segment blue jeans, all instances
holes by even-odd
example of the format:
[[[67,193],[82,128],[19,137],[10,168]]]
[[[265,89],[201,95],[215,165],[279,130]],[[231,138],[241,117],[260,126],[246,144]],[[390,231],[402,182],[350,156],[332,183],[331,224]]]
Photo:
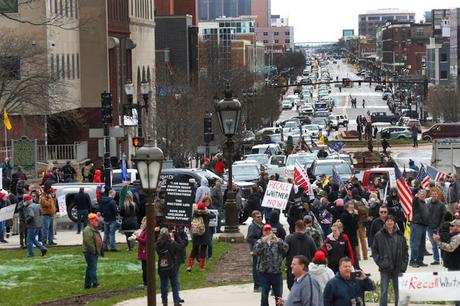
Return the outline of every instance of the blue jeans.
[[[78,210],[77,213],[77,232],[80,233],[82,229],[82,224],[83,222],[83,227],[84,229],[87,225],[87,222],[88,210]]]
[[[389,272],[380,272],[381,278],[380,300],[379,306],[387,306],[388,304],[387,300],[388,298],[388,292],[389,282],[392,281],[395,295],[395,306],[399,305],[398,304],[399,296],[398,277],[399,273],[397,271],[393,271]]]
[[[104,222],[104,230],[103,249],[106,250],[107,250],[107,241],[109,238],[110,235],[110,250],[116,250],[115,235],[117,224],[117,222],[116,221],[112,221],[110,222]]]
[[[174,304],[178,304],[180,303],[179,290],[179,284],[178,273],[175,271],[170,273],[172,274],[168,276],[164,276],[160,275],[161,296],[163,304],[167,303],[168,297],[169,281],[171,284]]]
[[[282,282],[282,276],[281,272],[279,273],[269,273],[259,272],[262,290],[261,293],[261,306],[269,306],[269,302],[268,300],[270,288],[272,286],[275,297],[275,300],[282,297],[282,291],[283,287]]]
[[[440,262],[439,248],[433,238],[433,234],[438,232],[436,231],[438,230],[434,229],[427,228],[427,234],[429,239],[432,246],[432,251],[433,257],[435,262]]]
[[[411,252],[410,261],[412,263],[419,263],[417,264],[423,263],[424,253],[425,249],[426,229],[428,227],[420,224],[411,223],[410,228],[411,232],[410,233],[410,254]]]
[[[2,220],[0,223],[0,240],[4,240],[5,236],[5,228],[4,223]]]
[[[41,229],[39,228],[29,228],[31,227],[27,228],[27,240],[28,256],[33,257],[34,255],[34,245],[40,249],[42,251],[43,251],[47,250],[42,243],[41,243],[37,240],[37,236]]]
[[[207,251],[207,258],[211,258],[213,254],[213,236],[216,231],[216,227],[209,227],[210,243],[208,246]]]
[[[49,244],[53,242],[54,236],[54,231],[53,226],[54,220],[53,216],[47,215],[45,215],[43,220],[42,231],[42,235],[41,239],[42,243],[46,244],[47,243]]]
[[[258,290],[261,286],[261,283],[259,273],[257,270],[257,268],[258,256],[254,255],[252,255],[252,272],[253,276],[254,286],[255,290],[257,288]]]
[[[84,285],[85,288],[89,288],[93,287],[98,286],[97,271],[97,265],[98,257],[99,256],[86,253],[84,254],[87,265],[86,269]]]

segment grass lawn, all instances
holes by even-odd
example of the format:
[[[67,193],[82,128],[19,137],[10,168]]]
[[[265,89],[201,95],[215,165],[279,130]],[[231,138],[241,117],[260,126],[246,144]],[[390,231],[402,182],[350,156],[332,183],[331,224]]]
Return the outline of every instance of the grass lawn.
[[[126,245],[120,244],[118,248],[123,251],[115,253],[107,252],[105,257],[99,258],[98,267],[98,275],[100,287],[96,289],[83,289],[84,272],[86,265],[80,246],[72,247],[59,247],[49,248],[48,254],[44,257],[40,257],[37,249],[35,258],[27,258],[27,250],[0,250],[0,305],[29,305],[78,295],[138,287],[142,283],[141,268],[140,263],[137,259],[137,251],[131,252],[126,251]],[[183,265],[180,272],[181,289],[191,289],[205,286],[206,272],[202,273],[198,272],[198,264],[192,273],[187,273]],[[213,257],[207,264],[207,270],[211,269],[225,252],[230,248],[227,243],[213,242]],[[106,300],[99,300],[90,305],[111,305],[121,297],[114,297]],[[145,295],[145,290],[126,294],[121,300],[132,297]],[[189,246],[187,254],[191,251]]]

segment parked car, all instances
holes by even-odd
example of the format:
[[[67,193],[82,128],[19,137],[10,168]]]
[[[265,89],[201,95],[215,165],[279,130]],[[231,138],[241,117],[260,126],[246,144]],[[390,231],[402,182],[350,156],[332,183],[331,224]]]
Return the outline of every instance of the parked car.
[[[251,152],[253,154],[266,154],[267,150],[270,151],[270,155],[282,155],[282,151],[281,147],[277,144],[272,143],[270,144],[264,144],[256,145],[252,147]]]
[[[331,127],[337,130],[341,126],[347,126],[349,122],[347,115],[329,115],[328,119]]]
[[[412,132],[410,128],[408,127],[387,127],[389,128],[384,128],[380,131],[381,135],[382,138],[389,139],[410,139],[412,136]]]
[[[282,103],[282,107],[283,111],[285,109],[292,109],[293,105],[294,107],[294,102],[291,100],[283,100]]]
[[[389,114],[385,112],[372,112],[371,115],[371,119],[373,123],[378,122],[388,122],[394,125],[398,122],[399,118],[399,116],[391,114]]]
[[[251,149],[255,142],[255,135],[252,131],[248,130],[246,130],[242,132],[242,145],[244,148],[245,149]]]
[[[243,161],[255,161],[260,164],[259,165],[263,166],[267,166],[269,163],[269,156],[266,154],[248,154],[243,156]]]
[[[460,137],[460,122],[455,122],[457,123],[439,123],[434,125],[428,130],[422,133],[422,139],[428,141],[432,141],[433,139],[446,138],[455,138]]]
[[[284,173],[286,178],[293,178],[294,174],[294,169],[296,161],[300,163],[306,169],[311,166],[311,165],[317,158],[317,154],[315,153],[308,153],[304,152],[302,153],[292,154],[287,157],[286,164],[285,173]]]
[[[318,179],[320,175],[324,174],[328,177],[332,176],[334,168],[340,177],[344,180],[349,180],[352,175],[353,175],[353,171],[348,162],[340,159],[318,159],[313,162],[311,166],[312,172]]]
[[[250,182],[255,182],[259,180],[260,176],[261,170],[257,161],[250,160],[247,160],[243,161],[238,161],[233,163],[232,170],[232,176],[233,180],[237,181]]]

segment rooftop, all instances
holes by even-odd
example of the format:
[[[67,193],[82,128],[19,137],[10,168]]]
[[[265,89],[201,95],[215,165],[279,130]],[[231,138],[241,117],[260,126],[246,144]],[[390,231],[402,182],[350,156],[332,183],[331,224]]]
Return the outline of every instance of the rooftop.
[[[415,12],[410,12],[409,10],[394,8],[383,8],[381,9],[369,10],[364,14],[414,14],[415,16]]]

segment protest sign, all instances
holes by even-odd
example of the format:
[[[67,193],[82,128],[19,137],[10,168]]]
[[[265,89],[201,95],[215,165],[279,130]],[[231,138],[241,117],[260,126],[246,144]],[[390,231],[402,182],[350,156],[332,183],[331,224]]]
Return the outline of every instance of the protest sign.
[[[7,220],[13,219],[15,209],[16,205],[10,205],[5,207],[1,209],[0,210],[0,222]]]
[[[209,219],[209,227],[217,227],[218,223],[218,219],[219,211],[216,209],[208,209],[208,211],[214,213],[215,217]]]
[[[284,210],[288,202],[289,196],[292,189],[292,184],[275,181],[270,180],[268,184],[267,183],[267,188],[262,203],[262,207],[266,207],[278,209]]]
[[[460,271],[454,271],[450,272],[434,272],[406,273],[399,277],[399,293],[400,301],[424,301],[453,301],[460,300]]]
[[[164,178],[162,183],[166,191],[165,204],[165,219],[164,223],[169,225],[188,226],[191,224],[192,210],[192,206],[194,202],[195,184],[188,181],[176,181],[172,179]]]
[[[62,217],[63,217],[67,215],[67,211],[65,195],[62,195],[57,198],[59,210],[59,216]]]

